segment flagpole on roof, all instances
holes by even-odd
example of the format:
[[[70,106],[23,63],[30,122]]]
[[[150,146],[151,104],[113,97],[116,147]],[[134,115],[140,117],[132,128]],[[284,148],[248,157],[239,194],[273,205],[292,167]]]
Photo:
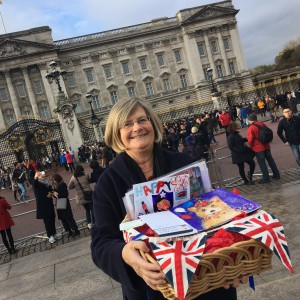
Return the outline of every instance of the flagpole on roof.
[[[1,10],[0,12],[0,16],[3,26],[5,34],[7,33],[6,29],[2,15]],[[2,4],[2,0],[0,0],[0,6]]]

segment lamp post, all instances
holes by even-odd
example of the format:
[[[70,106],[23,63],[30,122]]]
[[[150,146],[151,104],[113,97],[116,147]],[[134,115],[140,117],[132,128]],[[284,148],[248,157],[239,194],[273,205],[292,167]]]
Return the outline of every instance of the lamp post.
[[[91,109],[91,123],[93,127],[95,135],[97,142],[101,141],[100,140],[98,130],[99,125],[102,120],[102,119],[97,117],[94,111],[92,104],[92,95],[89,93],[87,93],[85,97],[87,99]],[[102,133],[100,128],[101,139],[102,138],[103,138],[101,133]]]
[[[219,98],[221,96],[221,92],[219,91],[215,85],[213,78],[213,69],[211,68],[207,68],[206,70],[208,82],[209,80],[211,83],[211,93],[212,99],[214,106],[214,108],[219,110],[220,109]]]
[[[59,67],[56,61],[52,60],[49,64],[50,70],[45,76],[45,77],[50,85],[54,82],[58,88],[58,94],[56,97],[56,107],[53,111],[58,114],[59,119],[66,143],[73,149],[78,149],[83,143],[81,132],[77,118],[75,114],[75,109],[76,105],[74,105],[63,91],[60,79],[66,80],[67,72],[63,69]]]

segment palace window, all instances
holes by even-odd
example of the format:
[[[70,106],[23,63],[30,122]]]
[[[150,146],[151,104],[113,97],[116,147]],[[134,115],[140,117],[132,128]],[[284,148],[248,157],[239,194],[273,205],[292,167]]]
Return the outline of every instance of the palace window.
[[[128,93],[130,97],[135,97],[136,95],[135,87],[131,86],[132,87],[128,87]]]
[[[206,54],[205,44],[203,43],[199,43],[197,44],[198,48],[198,49],[200,56],[205,56]]]
[[[70,87],[74,87],[76,86],[76,82],[74,74],[70,73],[68,74],[66,74],[67,82],[68,86]]]
[[[165,78],[164,80],[163,78],[163,87],[165,92],[171,91],[171,87],[170,80],[169,78]]]
[[[147,62],[145,57],[139,59],[140,63],[141,70],[147,70],[148,69]]]
[[[0,98],[2,102],[7,102],[9,100],[7,91],[5,87],[1,88],[0,89]]]
[[[209,43],[211,44],[211,50],[213,54],[218,53],[218,48],[217,41],[215,40],[213,40]]]
[[[230,75],[231,74],[232,75],[236,74],[235,65],[233,61],[229,62]]]
[[[40,107],[40,112],[41,118],[46,119],[52,118],[51,117],[51,115],[50,115],[48,106],[46,104],[42,104]]]
[[[123,74],[126,75],[130,73],[129,66],[129,64],[127,60],[126,62],[122,62],[122,64]]]
[[[229,38],[223,38],[224,49],[228,51],[229,49],[230,51],[230,47]]]
[[[147,96],[151,96],[154,95],[154,91],[153,89],[152,82],[148,82],[144,85],[146,85],[146,88]]]
[[[174,51],[175,57],[175,59],[177,63],[182,62],[181,54],[180,50],[176,50]]]
[[[40,80],[34,80],[33,84],[34,84],[35,93],[37,94],[41,94],[43,93],[43,89],[42,84]]]
[[[16,85],[17,92],[19,97],[22,98],[26,97],[26,95],[25,88],[23,83],[20,83]]]
[[[188,86],[188,83],[186,74],[182,74],[180,75],[180,79],[182,87],[183,88],[184,88]]]
[[[217,64],[219,65],[216,65],[217,74],[219,78],[223,77],[224,75],[223,69],[221,64]]]
[[[101,107],[98,95],[92,95],[91,100],[92,98],[92,105],[93,109],[96,109]]]
[[[15,119],[15,117],[13,111],[7,111],[6,115],[5,116],[6,121],[7,125],[12,125],[14,123]]]
[[[104,72],[106,79],[108,79],[112,78],[111,67],[110,65],[105,65],[104,67],[103,65]]]
[[[93,83],[94,82],[93,73],[91,69],[89,70],[84,71],[86,72],[86,75],[88,83]]]
[[[110,92],[112,104],[115,104],[118,100],[117,91],[112,91]]]
[[[75,113],[79,113],[83,112],[83,107],[82,107],[80,99],[75,100],[73,101],[76,106],[75,109]]]
[[[157,58],[158,64],[160,67],[165,66],[164,58],[163,53],[159,53],[158,55],[157,53]]]

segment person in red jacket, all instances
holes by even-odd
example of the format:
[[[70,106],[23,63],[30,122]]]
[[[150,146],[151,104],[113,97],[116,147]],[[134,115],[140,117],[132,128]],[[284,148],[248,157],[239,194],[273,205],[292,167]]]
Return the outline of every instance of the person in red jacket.
[[[259,126],[267,126],[257,121],[257,116],[254,114],[249,114],[248,118],[250,125],[248,129],[248,135],[247,137],[249,145],[255,153],[256,158],[262,173],[262,179],[257,182],[262,184],[266,183],[270,183],[269,173],[266,162],[267,161],[273,173],[273,179],[280,179],[280,174],[276,164],[271,154],[270,147],[270,143],[264,144],[258,139],[259,132],[259,128],[257,126],[253,126],[253,124],[257,124]]]
[[[0,231],[3,242],[3,243],[7,249],[10,255],[17,253],[15,249],[13,237],[11,231],[11,227],[15,225],[15,224],[9,212],[7,211],[11,209],[11,205],[8,203],[4,197],[0,196]]]
[[[226,136],[228,136],[227,129],[227,128],[231,122],[231,118],[229,113],[224,109],[222,109],[222,112],[218,119],[218,120],[221,124],[222,126],[225,130]]]
[[[74,169],[73,156],[69,151],[66,151],[65,158],[71,172],[74,172],[75,168]]]

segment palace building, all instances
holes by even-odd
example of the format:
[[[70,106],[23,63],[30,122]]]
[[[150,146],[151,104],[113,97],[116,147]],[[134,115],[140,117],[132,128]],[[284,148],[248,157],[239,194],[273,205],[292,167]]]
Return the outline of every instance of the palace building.
[[[180,10],[173,18],[165,17],[130,26],[57,41],[53,41],[51,30],[48,26],[40,27],[12,33],[0,35],[0,165],[8,165],[17,160],[28,159],[36,159],[43,155],[71,146],[74,150],[88,140],[103,139],[107,116],[114,103],[125,97],[138,97],[146,100],[161,117],[164,122],[188,115],[212,110],[215,106],[212,95],[212,86],[222,93],[217,100],[221,106],[228,95],[238,94],[243,90],[250,90],[254,88],[251,76],[246,65],[236,19],[237,9],[233,8],[232,0]],[[49,85],[49,73],[58,72],[62,76]],[[98,118],[98,123],[91,126],[91,116],[93,112]],[[58,65],[51,69],[55,61]]]

